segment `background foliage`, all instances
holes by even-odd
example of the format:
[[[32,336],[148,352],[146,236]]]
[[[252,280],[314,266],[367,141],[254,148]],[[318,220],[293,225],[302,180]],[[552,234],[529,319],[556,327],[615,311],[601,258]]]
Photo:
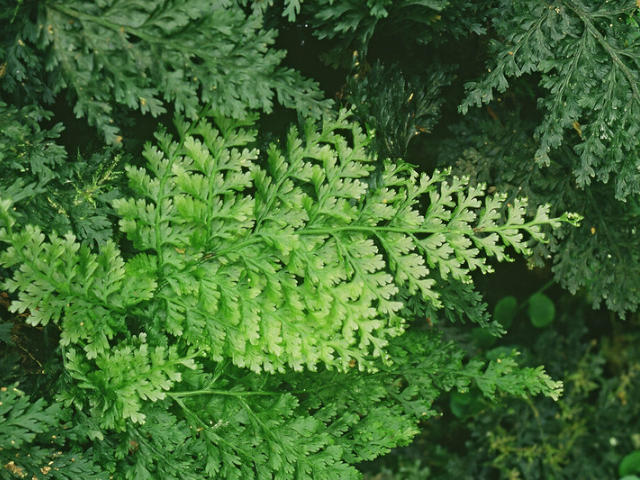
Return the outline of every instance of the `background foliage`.
[[[0,1],[0,345],[0,478],[294,478],[441,479],[596,479],[640,476],[639,354],[640,255],[636,231],[640,214],[638,142],[640,56],[638,6],[636,1],[370,0],[158,1]],[[497,264],[516,253],[527,257],[507,267]],[[580,226],[563,212],[577,212],[585,218]]]

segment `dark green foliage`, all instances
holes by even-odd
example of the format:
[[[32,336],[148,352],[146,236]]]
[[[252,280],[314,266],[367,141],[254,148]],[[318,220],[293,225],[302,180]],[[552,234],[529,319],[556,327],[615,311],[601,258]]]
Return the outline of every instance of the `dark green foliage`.
[[[7,61],[3,63],[2,88],[20,99],[38,94],[32,101],[49,103],[63,90],[74,106],[76,117],[84,117],[103,134],[107,143],[118,145],[122,140],[122,132],[114,121],[118,108],[126,107],[156,116],[167,110],[167,104],[190,118],[197,118],[203,104],[212,105],[223,114],[238,117],[253,109],[271,110],[275,97],[283,105],[316,115],[329,104],[322,100],[316,84],[293,70],[279,66],[285,53],[271,48],[276,32],[263,30],[261,14],[247,15],[234,2],[197,0],[185,2],[156,2],[151,0],[88,2],[74,0],[38,2],[26,0],[9,9],[14,2],[0,2],[0,11],[16,11],[0,49],[0,59],[6,55]]]
[[[247,0],[0,1],[0,362],[0,479],[356,479],[400,445],[372,479],[609,478],[632,473],[640,441],[636,312],[640,299],[640,255],[636,237],[639,209],[638,153],[638,2],[561,0],[552,5],[533,1]],[[628,322],[592,313],[582,300],[627,315]],[[348,109],[334,112],[313,78]],[[507,272],[497,265],[515,256],[529,257]],[[580,296],[568,300],[551,278]],[[284,129],[298,115],[298,126]]]
[[[1,182],[4,197],[14,199],[14,203],[20,203],[46,191],[46,187],[56,176],[56,170],[62,166],[67,158],[64,148],[55,143],[64,127],[60,124],[56,124],[51,130],[42,129],[39,123],[51,117],[51,113],[33,106],[16,108],[0,102],[0,161],[4,173]]]
[[[544,73],[540,84],[551,93],[537,103],[546,111],[542,125],[534,124],[529,115],[524,121],[520,104],[513,105],[512,94],[497,100],[511,103],[505,110],[492,103],[490,115],[471,112],[469,121],[452,127],[452,137],[440,154],[441,166],[457,162],[457,172],[474,177],[514,196],[528,195],[535,203],[551,202],[558,211],[577,210],[588,216],[582,228],[561,233],[561,239],[537,250],[535,263],[540,266],[549,253],[554,253],[556,278],[573,293],[584,287],[595,307],[604,302],[607,307],[618,312],[635,311],[640,299],[640,261],[635,230],[638,219],[637,200],[634,195],[637,172],[634,148],[638,138],[633,129],[633,115],[639,105],[629,84],[629,75],[635,75],[632,62],[627,68],[624,62],[633,58],[638,26],[634,19],[636,5],[628,0],[615,7],[609,5],[598,13],[588,11],[574,2],[552,8],[538,2],[518,6],[502,4],[491,10],[497,37],[492,39],[490,72],[484,81],[468,86],[469,95],[463,102],[463,112],[474,102],[485,103],[494,98],[493,88],[503,92],[507,85],[505,78],[518,77],[537,71]],[[399,98],[405,84],[389,80],[390,88],[368,88],[371,82],[366,75],[363,81],[352,81],[353,102],[370,125],[382,128],[385,143],[396,142],[405,149],[415,130],[397,128],[405,125],[406,108],[398,108],[389,98]],[[616,176],[607,185],[596,184],[583,191],[593,175],[604,182],[611,174]],[[520,102],[526,103],[533,92],[521,82],[516,84],[523,94]],[[425,78],[422,91],[433,83]],[[613,197],[627,198],[627,204],[617,201]],[[596,27],[609,33],[602,38]],[[381,145],[382,152],[390,151],[389,145]],[[400,66],[390,69],[397,77]],[[619,108],[625,115],[615,115]],[[573,50],[585,48],[582,54]]]
[[[637,348],[638,334],[637,323],[623,333],[619,322],[613,323],[613,334],[604,336],[600,341],[587,339],[589,333],[582,324],[587,313],[573,303],[572,308],[560,321],[563,326],[537,334],[536,339],[525,352],[528,357],[545,358],[551,370],[565,379],[565,391],[559,402],[539,401],[509,401],[500,408],[493,408],[485,404],[474,416],[458,420],[447,416],[428,427],[429,433],[406,451],[402,461],[408,464],[416,455],[424,459],[421,463],[430,467],[429,475],[423,477],[430,480],[508,478],[521,478],[525,480],[554,478],[559,480],[580,478],[589,479],[616,478],[627,455],[640,446],[640,406],[637,401],[640,370]],[[456,447],[432,448],[435,442],[445,446],[447,437],[465,439]],[[506,336],[506,342],[524,338],[517,331],[529,328],[524,321],[523,327],[514,329],[514,337]],[[403,475],[397,474],[384,479],[404,479]]]
[[[324,0],[303,2],[295,0],[285,2],[284,14],[292,21],[296,18],[298,10],[302,10],[297,20],[307,22],[313,27],[312,34],[325,42],[325,49],[321,58],[328,64],[334,66],[351,66],[354,54],[366,59],[371,42],[382,43],[391,42],[395,54],[399,57],[404,56],[406,50],[429,51],[424,46],[439,45],[449,40],[464,37],[470,33],[479,34],[486,32],[484,24],[490,2],[468,2],[441,0]]]
[[[572,293],[584,288],[590,302],[597,307],[602,303],[615,312],[635,311],[640,301],[640,252],[638,248],[637,227],[640,214],[636,199],[630,199],[625,203],[615,199],[612,185],[595,184],[584,190],[575,187],[571,178],[572,163],[577,157],[567,148],[551,154],[552,163],[546,167],[537,165],[534,160],[536,144],[533,138],[532,126],[521,106],[513,105],[509,96],[490,106],[488,112],[470,112],[468,118],[450,128],[456,135],[438,147],[441,166],[455,162],[454,171],[471,176],[472,181],[489,184],[513,198],[524,195],[536,203],[553,202],[555,209],[582,211],[586,217],[580,228],[561,231],[548,245],[539,245],[534,252],[533,263],[541,266],[549,255],[553,255],[555,278]]]
[[[21,223],[29,222],[61,232],[72,230],[79,238],[102,243],[112,235],[112,225],[108,216],[112,211],[108,203],[119,194],[114,182],[120,157],[107,148],[84,159],[79,153],[76,161],[69,161],[65,148],[57,143],[64,127],[59,123],[47,130],[40,125],[51,117],[51,113],[32,105],[20,108],[13,107],[0,102],[0,166],[4,173],[0,180],[0,196],[12,199],[16,214]]]
[[[351,53],[355,51],[366,55],[369,43],[381,22],[394,24],[391,29],[397,29],[401,24],[403,28],[410,28],[414,30],[430,31],[430,27],[439,19],[438,12],[447,4],[446,0],[430,0],[426,1],[406,0],[397,1],[387,0],[372,0],[364,2],[356,0],[323,0],[315,2],[309,2],[304,5],[306,14],[313,17],[314,35],[320,39],[335,40],[336,46],[324,59],[330,63],[338,64],[349,60]]]
[[[397,65],[387,67],[378,62],[369,70],[363,68],[347,82],[345,97],[347,103],[355,106],[355,114],[360,121],[366,124],[376,132],[376,151],[383,157],[399,159],[405,158],[410,141],[417,135],[429,133],[439,119],[440,107],[444,100],[441,95],[441,88],[448,83],[447,75],[440,68],[430,75],[416,76],[407,80]]]
[[[66,417],[60,404],[48,405],[42,398],[34,400],[14,386],[1,386],[0,391],[0,423],[2,427],[0,434],[0,463],[4,466],[0,473],[0,478],[6,479],[17,478],[39,478],[40,474],[46,478],[71,480],[79,478],[94,480],[105,480],[109,477],[91,459],[91,450],[83,452],[71,443],[79,440],[76,432],[66,430],[69,426],[62,424]]]
[[[500,1],[492,13],[492,22],[497,34],[491,45],[491,58],[485,78],[467,85],[468,95],[461,105],[461,111],[466,113],[469,107],[490,102],[494,97],[494,92],[503,93],[508,86],[508,79],[540,72],[539,84],[546,92],[537,102],[545,114],[536,131],[537,148],[533,157],[538,165],[547,166],[551,163],[551,153],[563,145],[569,146],[577,155],[570,166],[579,187],[589,186],[594,178],[602,182],[611,181],[615,186],[615,197],[622,200],[640,192],[640,174],[637,161],[640,144],[637,119],[640,115],[639,60],[638,52],[640,31],[634,18],[638,8],[633,0],[582,2],[578,0],[565,0],[552,4],[533,0],[521,2]]]

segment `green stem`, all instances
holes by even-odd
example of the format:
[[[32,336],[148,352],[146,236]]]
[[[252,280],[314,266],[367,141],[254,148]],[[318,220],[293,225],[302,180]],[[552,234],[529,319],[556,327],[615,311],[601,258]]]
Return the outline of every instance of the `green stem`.
[[[168,392],[167,395],[175,399],[203,395],[212,395],[229,396],[241,398],[248,396],[271,396],[280,395],[283,393],[275,392],[251,391],[245,391],[237,392],[225,390],[193,390],[195,391],[172,392]]]
[[[555,281],[553,278],[546,283],[539,289],[533,295],[542,293],[552,286],[555,282]]]
[[[225,255],[229,253],[236,252],[236,253],[246,247],[260,243],[264,242],[263,241],[259,234],[253,234],[253,236],[242,242],[235,244],[223,249],[217,251],[207,252],[199,259],[197,263],[200,264],[214,257]]]
[[[102,26],[115,32],[125,32],[133,35],[149,43],[166,43],[161,38],[155,37],[147,34],[134,27],[116,24],[100,17],[82,12],[59,4],[49,4],[50,8],[70,17],[91,22]]]
[[[250,458],[250,452],[246,450],[237,444],[233,444],[225,439],[221,436],[214,432],[212,427],[202,420],[199,415],[187,407],[185,403],[178,398],[174,398],[175,402],[180,406],[187,415],[191,416],[196,423],[197,423],[212,436],[214,437],[216,441],[227,446],[232,452],[234,451],[239,452],[246,456],[246,457]]]
[[[535,295],[540,294],[547,290],[549,288],[554,284],[556,280],[552,279],[547,282],[541,287],[527,298],[526,300],[519,305],[518,310],[518,311],[522,311],[529,303],[531,298]]]
[[[314,228],[304,229],[297,232],[300,235],[314,235],[319,236],[336,234],[334,233],[343,231],[352,232],[365,232],[374,235],[380,232],[400,233],[409,235],[422,234],[453,233],[467,235],[474,233],[491,233],[517,229],[520,230],[528,230],[535,226],[548,224],[548,221],[532,221],[521,225],[514,225],[506,224],[490,228],[471,228],[463,230],[454,230],[446,228],[437,229],[419,228],[384,226],[370,226],[354,225],[338,226],[327,228]],[[563,218],[554,219],[554,220],[565,221]]]

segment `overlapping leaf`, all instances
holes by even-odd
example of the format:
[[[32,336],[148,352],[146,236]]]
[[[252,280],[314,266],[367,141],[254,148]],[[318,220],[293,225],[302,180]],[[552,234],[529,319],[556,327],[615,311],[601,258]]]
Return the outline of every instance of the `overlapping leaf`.
[[[578,160],[572,167],[578,185],[585,188],[595,179],[604,182],[614,179],[616,199],[624,199],[640,192],[640,176],[638,169],[639,136],[637,129],[640,107],[638,39],[640,35],[637,19],[637,4],[631,0],[584,2],[577,0],[562,0],[553,5],[534,1],[521,3],[503,2],[494,10],[493,23],[500,37],[494,43],[495,60],[488,67],[488,72],[482,80],[468,84],[468,95],[460,107],[463,114],[471,105],[481,105],[492,100],[495,92],[504,92],[509,84],[509,79],[533,73],[541,74],[540,84],[548,93],[538,101],[545,116],[536,131],[538,143],[535,159],[540,165],[549,165],[551,152],[564,144],[571,146],[578,155]]]
[[[0,257],[0,265],[15,272],[4,286],[18,295],[11,309],[29,314],[29,323],[58,325],[66,375],[59,399],[81,411],[91,436],[113,441],[121,463],[108,463],[129,478],[153,478],[161,472],[167,478],[196,478],[203,473],[213,478],[270,478],[273,471],[283,478],[358,478],[352,464],[373,458],[411,439],[439,391],[476,382],[492,397],[496,390],[553,394],[556,388],[540,370],[518,370],[510,360],[482,371],[478,364],[463,368],[461,352],[430,335],[402,337],[409,316],[442,306],[439,290],[453,281],[470,285],[472,270],[491,271],[487,258],[509,259],[507,248],[527,254],[529,239],[544,240],[541,228],[575,220],[570,215],[550,219],[545,205],[528,221],[522,199],[506,206],[504,196],[486,197],[481,188],[469,187],[467,179],[436,171],[432,176],[417,173],[409,165],[385,163],[374,179],[375,160],[367,146],[370,140],[343,110],[339,116],[291,130],[282,148],[272,144],[263,159],[254,147],[253,120],[176,121],[177,139],[162,131],[144,150],[145,166],[126,169],[134,196],[114,201],[121,228],[134,248],[124,257],[112,241],[104,244],[96,254],[69,234],[45,236],[37,227],[18,228],[11,213],[11,201],[0,202],[0,241],[9,245]],[[180,443],[152,431],[162,414]],[[186,473],[180,474],[156,453],[166,447]],[[187,447],[204,461],[177,460]],[[435,377],[424,378],[425,364],[431,365]],[[332,378],[337,388],[318,392]],[[291,375],[306,368],[319,374]]]

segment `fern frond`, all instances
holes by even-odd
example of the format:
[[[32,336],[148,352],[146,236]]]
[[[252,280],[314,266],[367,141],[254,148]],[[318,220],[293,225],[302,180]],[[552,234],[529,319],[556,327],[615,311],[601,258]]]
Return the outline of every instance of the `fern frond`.
[[[43,3],[31,2],[20,6],[21,12],[7,33],[17,37],[6,42],[22,44],[10,59],[6,88],[15,91],[38,89],[48,91],[44,100],[50,103],[55,96],[66,91],[74,105],[76,117],[86,117],[90,125],[95,126],[109,144],[120,145],[122,140],[120,126],[114,123],[114,106],[121,105],[156,117],[167,111],[168,104],[191,119],[197,119],[203,104],[213,106],[224,115],[242,117],[250,110],[261,109],[270,112],[275,101],[306,114],[319,115],[331,103],[323,99],[316,83],[303,77],[295,70],[280,66],[284,53],[272,48],[276,31],[263,29],[263,16],[258,12],[248,16],[236,2],[195,0],[184,2],[127,1],[117,0],[96,3],[75,0]],[[34,79],[25,78],[24,71],[32,71]]]
[[[541,74],[540,86],[549,93],[538,101],[545,117],[535,132],[539,144],[534,158],[541,165],[549,165],[551,152],[564,144],[572,146],[580,159],[573,167],[577,185],[587,187],[593,179],[606,183],[611,176],[615,179],[617,198],[622,200],[640,191],[640,177],[637,159],[640,146],[637,126],[640,115],[640,96],[638,59],[638,27],[634,17],[637,13],[637,4],[630,0],[586,2],[578,0],[563,0],[553,5],[533,1],[520,3],[516,6],[510,2],[501,2],[494,15],[494,25],[500,36],[494,45],[496,62],[490,65],[485,78],[467,85],[467,97],[459,108],[464,114],[470,106],[483,104],[492,100],[495,92],[504,92],[509,84],[509,79],[536,72]]]
[[[0,256],[0,265],[14,272],[3,286],[16,295],[10,310],[27,314],[31,325],[55,324],[60,330],[60,347],[65,373],[57,400],[74,406],[86,438],[102,438],[113,447],[95,453],[98,462],[129,478],[191,478],[214,477],[252,479],[276,472],[284,478],[359,478],[352,464],[375,457],[409,441],[417,432],[416,423],[429,412],[440,391],[476,383],[491,398],[496,392],[557,394],[557,386],[540,370],[520,370],[507,358],[502,365],[462,364],[462,351],[425,332],[401,335],[410,319],[425,308],[441,308],[440,290],[451,282],[470,284],[472,271],[490,272],[489,258],[509,260],[508,248],[527,254],[530,240],[545,241],[541,228],[576,221],[572,216],[549,218],[546,205],[528,220],[523,199],[506,205],[504,196],[490,196],[447,171],[419,175],[409,165],[386,162],[373,180],[377,162],[367,146],[371,140],[344,110],[336,117],[291,130],[282,148],[272,144],[263,158],[254,147],[253,117],[242,121],[213,116],[193,123],[177,120],[178,139],[163,131],[144,150],[145,166],[126,168],[134,197],[114,201],[121,229],[132,243],[125,257],[113,242],[104,243],[96,254],[70,234],[45,236],[38,227],[17,228],[9,200],[0,200],[0,242],[8,246]]]

